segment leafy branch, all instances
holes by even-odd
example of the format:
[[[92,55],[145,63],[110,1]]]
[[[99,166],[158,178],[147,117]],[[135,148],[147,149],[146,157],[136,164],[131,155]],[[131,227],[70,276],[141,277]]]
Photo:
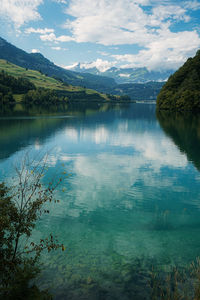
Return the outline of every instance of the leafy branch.
[[[16,286],[16,280],[24,273],[25,267],[29,269],[28,276],[30,280],[30,273],[34,278],[36,265],[40,256],[41,252],[45,250],[49,252],[61,248],[63,252],[65,250],[64,245],[59,243],[57,239],[52,234],[48,237],[42,239],[37,243],[30,241],[30,237],[38,219],[40,219],[43,214],[49,214],[49,209],[45,208],[45,204],[52,201],[59,202],[59,200],[54,200],[54,193],[62,178],[55,180],[44,186],[42,183],[42,179],[47,168],[47,155],[39,159],[38,161],[30,160],[28,155],[26,155],[19,168],[15,168],[17,176],[17,182],[11,187],[7,187],[4,183],[0,183],[0,294],[7,295],[14,286]]]

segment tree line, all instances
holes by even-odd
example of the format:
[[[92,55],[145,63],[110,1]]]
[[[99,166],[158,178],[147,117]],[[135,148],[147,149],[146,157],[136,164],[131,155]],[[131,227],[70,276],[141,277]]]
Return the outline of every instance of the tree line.
[[[167,82],[163,87],[157,99],[157,105],[158,109],[175,110],[183,110],[200,111],[200,49],[194,58],[189,58],[186,62],[181,68],[172,75],[169,78]]]
[[[55,102],[65,101],[69,99],[65,96],[61,96],[57,95],[56,91],[44,89],[42,88],[38,88],[31,82],[27,79],[22,77],[16,78],[14,76],[8,75],[3,69],[0,73],[0,103],[3,104],[14,103],[15,99],[14,95],[17,94],[23,95],[22,97],[22,101],[26,103],[38,104],[57,103]]]
[[[32,83],[27,79],[22,77],[16,78],[14,76],[8,75],[3,69],[0,73],[0,103],[8,103],[15,102],[15,100],[13,96],[13,94],[24,94],[28,92],[30,90],[35,90],[36,88],[34,84]]]

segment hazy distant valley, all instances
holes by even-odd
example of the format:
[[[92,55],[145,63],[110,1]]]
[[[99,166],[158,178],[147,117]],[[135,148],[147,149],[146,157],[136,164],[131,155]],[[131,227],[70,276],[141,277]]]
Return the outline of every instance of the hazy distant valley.
[[[92,66],[93,63],[85,64],[77,63],[77,64],[70,68],[69,69],[69,70],[81,73],[91,73],[89,74],[104,76],[112,78],[115,80],[117,84],[132,83],[146,83],[152,81],[160,82],[167,81],[168,77],[174,72],[173,70],[153,71],[149,71],[146,67],[140,68],[121,68],[113,67],[105,70],[105,69],[102,70],[101,68],[93,67]]]
[[[127,69],[117,68],[111,68],[103,72],[96,68],[87,68],[81,67],[81,64],[77,64],[73,69],[69,70],[59,67],[39,53],[32,53],[30,54],[16,47],[0,37],[0,59],[3,59],[22,67],[39,71],[51,77],[61,80],[66,83],[74,86],[78,86],[93,89],[99,92],[114,95],[128,95],[133,100],[155,100],[161,88],[172,72],[173,71],[162,71],[164,72],[149,71],[145,68],[131,68]]]

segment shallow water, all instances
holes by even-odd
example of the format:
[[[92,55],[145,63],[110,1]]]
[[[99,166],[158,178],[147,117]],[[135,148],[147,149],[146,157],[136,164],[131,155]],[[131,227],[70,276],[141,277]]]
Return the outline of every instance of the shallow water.
[[[0,177],[9,182],[14,173],[13,166],[19,162],[27,152],[36,159],[42,153],[48,152],[48,168],[43,183],[50,181],[53,176],[66,173],[67,176],[59,186],[55,196],[61,202],[50,207],[50,215],[39,221],[34,236],[36,238],[44,236],[53,231],[66,246],[66,252],[57,251],[42,257],[45,268],[37,282],[41,288],[49,288],[56,299],[148,299],[148,288],[144,289],[149,279],[149,271],[152,264],[163,270],[175,265],[183,266],[199,256],[200,252],[200,122],[199,116],[160,114],[156,116],[154,104],[104,105],[93,104],[86,106],[82,105],[76,107],[70,106],[52,110],[43,110],[15,108],[12,113],[2,112],[0,119]]]

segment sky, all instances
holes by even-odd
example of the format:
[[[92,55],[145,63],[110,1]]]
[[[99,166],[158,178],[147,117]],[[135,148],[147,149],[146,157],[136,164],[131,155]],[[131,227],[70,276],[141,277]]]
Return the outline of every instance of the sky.
[[[103,72],[112,67],[130,68],[141,67],[146,67],[150,70],[175,70],[183,64],[187,58],[193,56],[200,47],[200,1],[196,0],[189,1],[153,0],[0,0],[0,36],[16,46],[30,53],[39,52],[56,64],[63,67],[70,68],[80,62],[83,68],[96,67]]]

